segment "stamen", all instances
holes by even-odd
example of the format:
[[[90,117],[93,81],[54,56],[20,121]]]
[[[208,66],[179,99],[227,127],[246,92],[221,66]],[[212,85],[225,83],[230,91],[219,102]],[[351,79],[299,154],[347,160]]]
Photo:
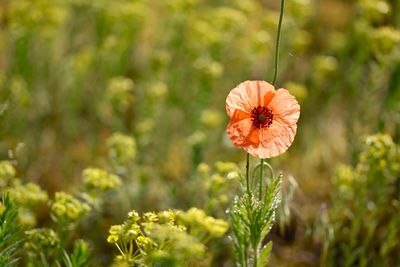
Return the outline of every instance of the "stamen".
[[[258,106],[253,109],[251,113],[251,118],[254,126],[259,129],[261,128],[268,127],[272,124],[273,120],[273,117],[272,110],[262,106]]]

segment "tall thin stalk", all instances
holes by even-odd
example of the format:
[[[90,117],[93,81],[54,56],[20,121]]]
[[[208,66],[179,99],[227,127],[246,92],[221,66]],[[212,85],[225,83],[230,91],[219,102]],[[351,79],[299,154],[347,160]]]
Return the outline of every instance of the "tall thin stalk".
[[[264,166],[264,159],[261,159],[260,162],[260,170],[259,187],[259,201],[262,201],[262,193],[263,177],[264,173],[263,172],[264,168],[263,164]]]
[[[275,57],[274,70],[274,74],[272,83],[275,87],[276,79],[277,81],[278,68],[279,54],[279,50],[281,31],[283,17],[285,0],[281,0],[280,13],[279,21],[278,25],[276,41],[275,50]]]
[[[246,186],[247,194],[250,194],[249,176],[249,159],[250,161],[249,157],[250,155],[251,154],[247,153],[246,162]]]

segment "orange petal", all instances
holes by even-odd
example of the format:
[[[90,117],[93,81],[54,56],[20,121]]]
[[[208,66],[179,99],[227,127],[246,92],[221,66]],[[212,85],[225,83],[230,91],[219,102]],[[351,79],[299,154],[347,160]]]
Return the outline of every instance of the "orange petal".
[[[261,155],[260,155],[260,151],[261,151],[258,146],[254,145],[250,145],[242,148],[251,155],[258,158],[264,158],[260,156],[263,156]]]
[[[251,119],[244,119],[236,122],[231,121],[228,125],[227,129],[227,133],[230,139],[231,139],[235,146],[242,148],[250,145],[254,145],[258,146],[260,140],[259,138],[260,130],[254,127]]]
[[[231,90],[227,97],[226,102],[226,108],[228,116],[231,118],[237,109],[250,113],[254,107],[264,104],[264,96],[269,92],[275,92],[274,86],[264,81],[246,81],[241,83],[237,86]]]
[[[263,101],[264,99],[263,103],[266,108],[268,105],[274,97],[275,96],[275,92],[270,91],[272,92],[267,92],[265,95]]]
[[[280,120],[274,120],[269,128],[263,128],[260,132],[260,144],[258,148],[258,153],[261,158],[269,158],[277,156],[285,152],[291,145],[294,139],[296,133],[297,127],[296,123],[290,124],[284,122]]]
[[[242,147],[248,145],[249,141],[248,142],[247,137],[252,134],[253,127],[251,119],[244,119],[236,122],[232,121],[228,124],[227,129],[227,133],[229,137],[232,141],[234,145],[238,147]]]
[[[271,109],[274,116],[274,120],[281,119],[279,120],[284,121],[290,124],[294,124],[298,121],[300,114],[300,107],[295,97],[290,94],[288,90],[282,88],[277,90],[275,95],[267,107]]]
[[[253,127],[253,128],[250,132],[248,136],[246,138],[247,143],[250,145],[258,145],[259,143],[259,129]]]
[[[250,114],[239,109],[236,109],[231,119],[231,122],[229,123],[235,123],[244,119],[248,119],[252,117],[251,116]]]

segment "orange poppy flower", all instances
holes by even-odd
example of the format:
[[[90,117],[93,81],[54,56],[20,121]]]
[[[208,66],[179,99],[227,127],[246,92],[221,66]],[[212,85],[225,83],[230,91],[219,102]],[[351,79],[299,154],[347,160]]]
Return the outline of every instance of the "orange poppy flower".
[[[269,158],[277,156],[286,151],[292,143],[297,129],[297,124],[300,114],[300,107],[296,99],[286,89],[282,89],[275,90],[274,86],[264,81],[244,81],[229,92],[226,101],[226,110],[229,117],[230,121],[227,127],[227,133],[235,146],[242,148],[252,155],[259,158]]]

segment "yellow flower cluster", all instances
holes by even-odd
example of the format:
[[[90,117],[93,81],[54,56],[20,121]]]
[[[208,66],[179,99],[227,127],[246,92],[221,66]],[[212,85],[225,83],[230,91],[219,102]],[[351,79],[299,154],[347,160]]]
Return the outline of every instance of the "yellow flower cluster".
[[[82,174],[83,180],[85,186],[88,191],[95,190],[99,190],[104,192],[106,191],[118,189],[121,185],[121,181],[119,177],[117,175],[111,174],[106,171],[102,169],[94,168],[86,168],[83,172]]]
[[[19,34],[21,34],[31,29],[36,29],[42,36],[47,37],[54,34],[58,28],[60,26],[64,23],[68,15],[67,9],[60,2],[56,1],[40,0],[35,1],[15,0],[9,3],[8,9],[11,27],[12,30]]]
[[[391,11],[391,7],[386,0],[359,0],[357,4],[358,9],[361,14],[365,18],[374,23],[379,23],[383,21],[390,13]]]
[[[56,232],[55,233],[52,229],[44,228],[39,228],[35,229],[29,230],[25,232],[26,237],[26,241],[24,245],[27,250],[34,251],[40,253],[45,253],[50,249],[56,248],[60,240]]]
[[[144,213],[141,217],[136,211],[132,211],[128,214],[128,218],[122,225],[114,225],[110,227],[109,234],[107,241],[116,245],[122,254],[117,259],[128,264],[149,265],[159,262],[184,263],[190,260],[199,259],[205,256],[206,249],[205,245],[208,240],[219,237],[225,234],[228,229],[228,224],[226,221],[217,219],[206,215],[204,211],[194,208],[186,212],[175,210],[161,211],[157,213],[153,212]]]
[[[133,90],[134,84],[132,80],[128,78],[118,76],[118,77],[111,78],[108,82],[108,84],[105,92],[105,96],[107,100],[112,104],[115,110],[121,112],[125,112],[130,105],[132,104],[133,100]]]
[[[10,161],[0,161],[0,186],[4,186],[9,180],[15,177],[16,173],[16,171]]]
[[[15,177],[16,171],[11,162],[7,161],[0,161],[0,188],[3,187],[5,192],[8,192],[12,198],[19,207],[18,218],[20,223],[24,225],[30,225],[32,226],[36,224],[36,219],[34,214],[34,210],[36,206],[44,203],[48,200],[48,196],[46,192],[41,189],[38,185],[30,182],[25,184],[21,182],[21,180]]]
[[[377,54],[387,55],[388,54],[390,55],[396,48],[398,49],[400,41],[400,32],[399,30],[389,26],[383,26],[381,27],[375,28],[370,31],[369,37],[371,41],[371,44],[373,52]]]
[[[107,140],[108,157],[115,163],[123,166],[127,165],[131,163],[135,157],[137,152],[137,147],[135,139],[131,136],[120,133],[113,133]]]
[[[177,212],[177,223],[183,225],[187,227],[190,234],[194,235],[194,236],[206,238],[207,237],[218,238],[224,235],[229,228],[229,224],[225,221],[220,219],[216,219],[210,216],[207,216],[203,210],[196,208],[192,208],[185,212]]]
[[[75,223],[87,214],[91,209],[89,205],[66,193],[62,192],[56,192],[55,197],[50,206],[52,218],[57,222],[61,224],[66,224]]]
[[[379,134],[366,137],[365,140],[364,150],[362,152],[359,157],[360,164],[356,167],[361,171],[371,171],[376,168],[376,171],[384,171],[386,175],[394,176],[400,172],[400,148],[395,144],[390,136],[386,134]]]
[[[399,221],[399,203],[398,199],[399,193],[400,169],[400,146],[394,142],[388,134],[378,134],[365,137],[356,167],[341,165],[337,168],[333,181],[336,188],[333,192],[332,203],[329,213],[329,221],[325,222],[325,229],[330,232],[328,258],[334,255],[343,256],[334,263],[341,267],[349,257],[347,253],[356,249],[367,251],[373,266],[379,266],[383,259],[389,258],[392,253],[399,251],[399,245],[398,241],[399,231],[398,225]],[[350,257],[355,261],[364,261],[362,254]],[[386,212],[382,212],[381,207],[387,207]],[[351,244],[342,248],[340,244]],[[381,266],[391,265],[386,263]],[[357,240],[354,244],[352,240]],[[371,244],[370,240],[375,240]]]
[[[11,187],[9,187],[8,191],[15,201],[15,202],[24,207],[28,207],[33,206],[44,203],[48,200],[48,196],[46,192],[41,189],[37,184],[32,183],[22,184],[20,180],[16,179],[13,183]]]
[[[364,141],[364,145],[359,157],[358,164],[354,167],[346,165],[339,165],[336,170],[333,180],[334,184],[342,194],[342,197],[347,197],[351,198],[355,193],[354,189],[360,187],[361,183],[364,186],[371,186],[368,184],[374,184],[377,176],[379,177],[382,188],[386,183],[389,187],[392,182],[396,179],[400,173],[400,148],[395,144],[390,136],[386,134],[376,134],[378,135],[367,136]]]

